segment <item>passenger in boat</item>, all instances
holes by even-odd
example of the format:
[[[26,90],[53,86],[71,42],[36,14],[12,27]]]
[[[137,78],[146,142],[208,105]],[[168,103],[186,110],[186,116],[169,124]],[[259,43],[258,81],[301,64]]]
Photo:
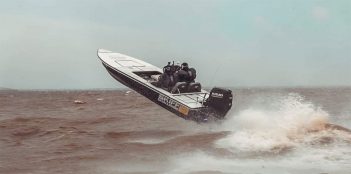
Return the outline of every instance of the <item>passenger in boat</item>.
[[[170,91],[170,89],[174,86],[175,82],[173,68],[169,61],[167,65],[163,68],[163,74],[161,75],[159,80],[156,86],[161,87],[166,90]]]
[[[168,69],[170,70],[172,67],[170,63],[172,62],[168,62],[169,63],[165,66],[164,66],[163,70],[164,74],[167,68]]]
[[[186,64],[185,62],[181,64],[180,70],[177,71],[175,75],[176,77],[176,82],[187,82],[188,77],[189,79],[188,74],[188,72],[189,68],[187,62]]]
[[[196,70],[193,68],[189,68],[188,71],[188,76],[187,81],[188,83],[192,83],[195,82],[196,74]]]
[[[187,85],[186,92],[201,92],[201,84],[197,82],[195,82],[196,76],[196,70],[193,68],[188,68],[187,73],[186,83]]]
[[[174,76],[175,76],[175,86],[172,88],[171,93],[177,93],[191,92],[198,91],[199,87],[199,85],[194,83],[195,81],[196,75],[196,70],[193,68],[189,68],[188,64],[184,62],[184,63],[181,64],[181,66],[180,70],[177,71]],[[192,89],[194,88],[194,84],[197,86],[198,86],[196,90]]]
[[[171,93],[175,93],[180,92],[178,93],[189,92],[193,92],[192,87],[195,81],[196,75],[196,70],[193,68],[189,68],[188,64],[185,62],[180,65],[171,65],[169,61],[167,65],[163,68],[163,73],[160,77],[158,81],[153,83],[155,86],[160,87],[171,92]]]
[[[188,64],[184,62],[185,63],[182,63],[180,70],[179,70],[175,73],[176,81],[177,82],[183,82],[190,83],[195,81],[196,75],[196,70],[193,68],[189,68]]]
[[[181,65],[179,61],[178,60],[174,66],[175,72],[179,71],[181,69]]]

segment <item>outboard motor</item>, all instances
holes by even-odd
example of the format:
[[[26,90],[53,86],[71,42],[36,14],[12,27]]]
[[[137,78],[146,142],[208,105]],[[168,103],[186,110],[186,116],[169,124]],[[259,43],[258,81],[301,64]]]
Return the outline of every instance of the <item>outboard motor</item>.
[[[216,117],[222,119],[232,107],[232,102],[233,98],[232,91],[228,89],[218,88],[217,89],[216,87],[211,90],[210,95],[206,101],[205,104],[207,106],[212,110],[214,110],[214,113]]]

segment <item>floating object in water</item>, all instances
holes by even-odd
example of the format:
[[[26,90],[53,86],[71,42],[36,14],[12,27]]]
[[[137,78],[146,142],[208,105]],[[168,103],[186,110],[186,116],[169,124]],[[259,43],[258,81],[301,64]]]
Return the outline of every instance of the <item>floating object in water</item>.
[[[87,102],[79,100],[74,100],[74,103],[77,104],[85,104]]]

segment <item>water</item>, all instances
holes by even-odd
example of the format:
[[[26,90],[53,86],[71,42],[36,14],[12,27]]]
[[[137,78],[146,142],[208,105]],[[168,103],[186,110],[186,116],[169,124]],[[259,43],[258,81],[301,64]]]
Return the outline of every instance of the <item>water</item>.
[[[351,132],[346,128],[351,128],[351,88],[258,88],[246,89],[233,89],[235,98],[234,107],[224,121],[215,123],[199,124],[184,120],[166,111],[134,92],[120,91],[0,91],[0,173],[104,173],[109,174],[122,173],[254,173],[348,173],[351,169]],[[87,102],[84,104],[75,104],[75,99]]]

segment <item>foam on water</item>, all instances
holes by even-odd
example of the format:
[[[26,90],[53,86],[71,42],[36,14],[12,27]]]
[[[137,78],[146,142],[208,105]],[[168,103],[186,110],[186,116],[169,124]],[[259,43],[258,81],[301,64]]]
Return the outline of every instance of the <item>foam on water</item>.
[[[232,150],[249,151],[267,151],[278,148],[291,147],[297,145],[305,136],[309,132],[320,131],[324,129],[325,125],[328,121],[328,113],[308,102],[304,101],[302,97],[296,94],[289,94],[288,96],[277,101],[273,101],[266,109],[262,109],[249,108],[238,113],[238,115],[230,116],[222,125],[224,130],[232,131],[232,133],[227,137],[218,141],[217,146],[224,148],[228,148]]]
[[[327,128],[329,115],[321,108],[314,105],[297,94],[293,93],[287,96],[271,99],[271,103],[267,103],[263,106],[257,107],[250,107],[234,115],[232,115],[219,126],[217,131],[230,131],[229,135],[213,143],[215,147],[228,150],[232,153],[227,156],[219,156],[200,151],[177,156],[173,160],[175,167],[168,173],[278,173],[322,173],[326,172],[347,173],[351,168],[351,133],[340,130]]]

